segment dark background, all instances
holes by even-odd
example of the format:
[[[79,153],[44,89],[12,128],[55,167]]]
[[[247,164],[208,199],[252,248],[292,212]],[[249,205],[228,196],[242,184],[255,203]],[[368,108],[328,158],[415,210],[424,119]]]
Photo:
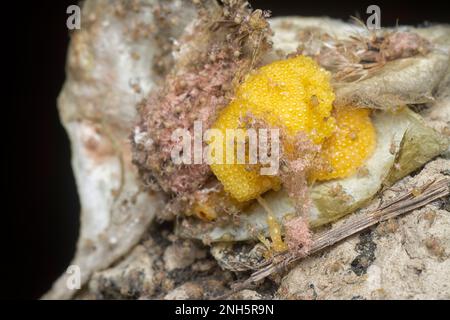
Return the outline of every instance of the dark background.
[[[69,36],[65,24],[67,18],[66,9],[70,4],[76,4],[77,0],[39,1],[19,2],[13,11],[2,12],[4,16],[9,14],[13,18],[15,50],[11,61],[14,61],[13,86],[12,103],[7,123],[13,127],[5,132],[3,140],[7,143],[2,159],[2,170],[6,178],[4,187],[7,191],[4,203],[6,220],[1,223],[6,240],[3,244],[6,249],[1,256],[1,291],[2,298],[17,298],[34,299],[40,297],[66,268],[74,254],[79,225],[79,213],[80,207],[70,163],[70,146],[66,135],[59,121],[56,104],[56,99],[64,81],[64,67]],[[397,23],[417,25],[425,21],[436,22],[450,22],[450,12],[444,1],[429,0],[425,1],[286,1],[252,0],[253,7],[272,10],[273,15],[329,16],[346,20],[350,15],[366,18],[365,9],[374,3],[381,7],[382,26],[392,26]]]

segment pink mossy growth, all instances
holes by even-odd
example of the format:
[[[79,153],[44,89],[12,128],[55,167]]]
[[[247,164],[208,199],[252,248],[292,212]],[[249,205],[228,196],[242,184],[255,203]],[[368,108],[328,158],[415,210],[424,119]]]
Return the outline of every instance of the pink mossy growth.
[[[308,176],[312,169],[318,168],[317,156],[321,149],[320,145],[315,144],[307,137],[305,133],[301,132],[293,137],[289,137],[282,131],[283,146],[291,146],[292,150],[287,151],[285,147],[283,149],[281,160],[281,164],[280,177],[283,184],[288,193],[289,197],[293,200],[297,210],[297,214],[304,215],[308,212],[311,205],[311,201],[308,192]]]
[[[299,252],[306,255],[312,244],[312,234],[308,224],[308,213],[312,205],[308,190],[308,176],[311,171],[325,165],[318,161],[317,156],[321,149],[321,145],[314,144],[302,131],[293,137],[288,137],[283,133],[283,145],[291,146],[293,149],[288,151],[283,148],[282,159],[282,167],[280,171],[280,178],[290,198],[294,202],[297,216],[289,220],[284,224],[285,232],[285,242],[289,250],[295,252]]]
[[[293,136],[288,134],[285,128],[281,127],[280,130],[282,145],[281,151],[279,177],[289,197],[294,203],[296,211],[296,217],[286,222],[285,226],[285,241],[289,250],[297,251],[302,250],[306,253],[309,249],[311,245],[311,232],[309,229],[307,216],[312,204],[308,190],[308,177],[310,172],[324,166],[317,156],[321,150],[321,145],[315,144],[308,137],[305,132],[300,132]],[[248,128],[258,129],[262,128],[271,129],[271,126],[262,120],[249,113],[240,121]]]
[[[411,57],[418,54],[426,54],[431,48],[431,44],[426,40],[417,34],[410,32],[395,32],[390,34],[386,37],[382,43],[381,48],[385,58],[389,61],[392,60],[404,58]]]
[[[172,134],[178,129],[187,129],[193,137],[193,125],[195,121],[201,121],[204,128],[208,128],[219,110],[228,102],[223,87],[231,83],[237,65],[232,61],[228,61],[224,59],[201,66],[194,71],[190,71],[167,79],[164,89],[151,96],[147,103],[144,127],[153,141],[153,145],[148,149],[145,165],[150,168],[164,191],[177,193],[190,192],[194,191],[206,181],[210,174],[210,170],[208,164],[174,165],[171,161],[171,152],[178,142],[172,139]]]
[[[252,11],[243,0],[225,0],[222,6],[213,5],[213,2],[199,2],[198,17],[177,41],[179,48],[183,48],[182,53],[158,90],[152,92],[147,100],[139,109],[140,121],[132,135],[133,151],[133,160],[145,185],[172,195],[185,197],[202,188],[211,176],[210,167],[206,164],[174,164],[171,154],[178,142],[173,140],[173,133],[179,129],[188,130],[193,138],[194,122],[201,121],[203,130],[208,129],[214,121],[219,111],[228,104],[233,95],[235,84],[254,67],[256,67],[262,55],[270,49],[269,37],[271,33],[269,25],[265,19],[267,14],[259,10]]]
[[[312,234],[309,228],[308,223],[306,218],[302,216],[298,216],[291,219],[285,223],[285,241],[290,251],[297,252],[307,253],[311,247],[312,243]]]

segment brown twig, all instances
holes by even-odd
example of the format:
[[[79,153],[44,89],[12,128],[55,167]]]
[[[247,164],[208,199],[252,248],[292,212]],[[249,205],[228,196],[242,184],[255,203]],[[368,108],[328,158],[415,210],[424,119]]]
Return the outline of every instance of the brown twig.
[[[375,210],[368,211],[358,216],[349,218],[347,222],[337,227],[318,234],[313,237],[313,243],[310,250],[306,255],[293,252],[286,252],[277,256],[269,262],[263,262],[260,268],[256,271],[246,280],[234,286],[230,292],[217,299],[223,299],[241,290],[253,287],[260,281],[272,274],[285,270],[287,266],[304,258],[335,244],[380,222],[391,219],[418,209],[436,200],[450,195],[450,179],[444,178],[437,180],[433,180],[423,186],[418,192],[411,190],[400,195],[393,199],[382,204]]]

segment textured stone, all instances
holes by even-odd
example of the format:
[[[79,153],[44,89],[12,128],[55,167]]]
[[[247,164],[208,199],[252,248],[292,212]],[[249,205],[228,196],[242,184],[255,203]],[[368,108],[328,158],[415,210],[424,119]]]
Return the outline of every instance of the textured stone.
[[[438,200],[430,205],[394,220],[387,221],[370,230],[355,236],[323,252],[303,260],[284,277],[276,297],[286,299],[450,299],[450,227],[450,212],[444,209],[446,205],[445,200]],[[407,177],[395,185],[395,189],[413,188],[414,186],[436,178],[443,172],[450,169],[450,160],[439,159],[428,164],[422,172],[413,178]],[[390,191],[385,193],[385,198],[393,196],[394,192]]]
[[[118,265],[113,268],[94,273],[89,284],[90,291],[94,293],[96,298],[107,299],[117,299],[132,298],[136,299],[142,296],[149,296],[154,294],[157,284],[155,273],[153,267],[154,259],[154,255],[149,254],[144,246],[139,245],[122,261]]]
[[[182,285],[176,288],[172,291],[167,294],[164,298],[166,300],[182,300],[197,299],[201,299],[203,296],[203,291],[202,287],[198,284],[196,284],[191,282],[187,282]]]
[[[190,266],[195,260],[206,257],[206,250],[200,248],[190,241],[184,241],[182,242],[177,242],[173,244],[166,248],[163,258],[164,260],[166,270],[170,272],[176,269],[182,269]]]

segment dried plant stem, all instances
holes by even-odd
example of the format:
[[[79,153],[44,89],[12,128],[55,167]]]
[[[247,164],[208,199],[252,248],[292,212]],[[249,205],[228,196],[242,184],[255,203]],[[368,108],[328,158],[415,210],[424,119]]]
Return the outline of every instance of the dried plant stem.
[[[318,234],[313,237],[313,243],[308,253],[285,252],[276,256],[272,259],[261,264],[259,270],[255,271],[247,280],[234,286],[230,292],[219,298],[224,298],[243,289],[254,287],[256,283],[272,274],[286,269],[287,266],[305,257],[313,254],[337,243],[380,222],[391,219],[420,208],[436,200],[450,195],[450,179],[445,178],[437,180],[433,180],[426,184],[417,192],[417,190],[410,190],[385,203],[381,204],[377,209],[369,211],[355,217],[349,218],[347,222],[337,227]]]

